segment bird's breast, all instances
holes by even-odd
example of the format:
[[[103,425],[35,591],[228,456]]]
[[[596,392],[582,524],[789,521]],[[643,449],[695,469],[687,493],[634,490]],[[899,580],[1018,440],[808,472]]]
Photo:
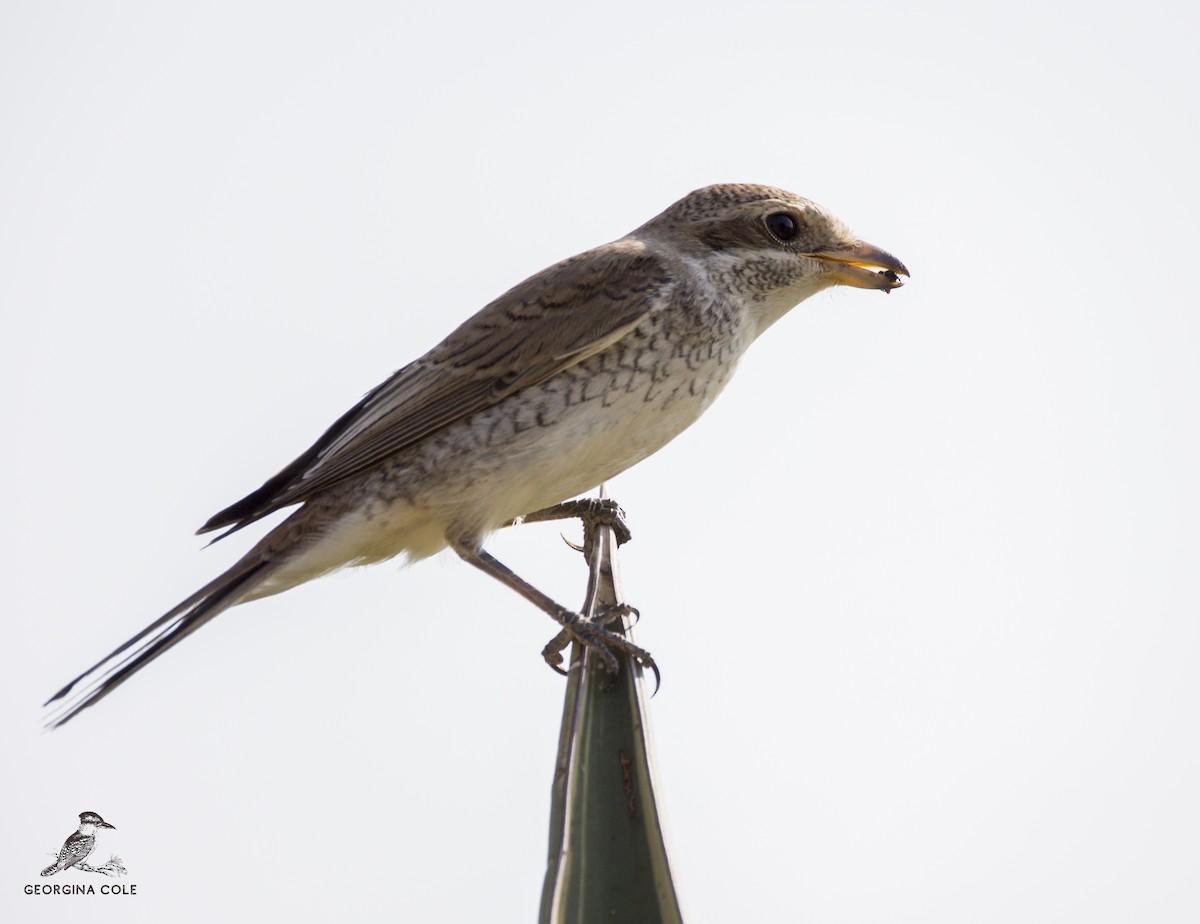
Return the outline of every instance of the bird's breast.
[[[438,461],[438,474],[420,479],[429,503],[441,503],[451,497],[474,509],[490,508],[489,518],[501,522],[589,490],[657,451],[694,422],[727,384],[748,341],[741,317],[732,311],[700,313],[657,312],[611,347],[515,394],[433,439],[425,455]]]
[[[736,312],[657,311],[613,345],[446,428],[357,481],[338,489],[345,513],[296,568],[296,579],[305,579],[344,563],[378,561],[404,551],[416,559],[438,552],[451,539],[473,541],[513,519],[590,490],[656,452],[693,423],[724,388],[749,340],[744,322]],[[294,581],[289,573],[275,582],[280,588]]]

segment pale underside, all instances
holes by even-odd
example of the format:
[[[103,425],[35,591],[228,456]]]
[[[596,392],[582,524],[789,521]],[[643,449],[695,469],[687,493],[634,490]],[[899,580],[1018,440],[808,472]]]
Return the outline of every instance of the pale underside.
[[[659,450],[695,421],[720,392],[734,371],[738,356],[715,350],[703,361],[686,355],[640,363],[633,333],[626,339],[550,378],[477,413],[459,425],[411,449],[400,459],[354,481],[354,502],[247,595],[245,600],[276,593],[346,565],[370,564],[404,553],[410,561],[431,556],[456,541],[478,546],[487,533],[523,515],[587,491]],[[650,317],[639,333],[665,336]]]

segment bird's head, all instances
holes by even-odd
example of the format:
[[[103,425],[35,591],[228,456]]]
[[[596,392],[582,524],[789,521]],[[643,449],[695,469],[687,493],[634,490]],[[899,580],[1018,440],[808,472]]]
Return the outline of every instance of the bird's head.
[[[910,275],[903,263],[889,253],[857,238],[845,223],[818,204],[776,187],[745,184],[720,184],[693,191],[634,233],[641,238],[655,238],[678,249],[686,261],[704,270],[712,280],[763,306],[764,328],[801,300],[831,285],[844,285],[887,292],[903,284],[899,277]]]
[[[96,813],[92,812],[84,812],[79,815],[81,828],[85,826],[100,827],[107,828],[115,830],[115,826],[105,822],[103,818]]]

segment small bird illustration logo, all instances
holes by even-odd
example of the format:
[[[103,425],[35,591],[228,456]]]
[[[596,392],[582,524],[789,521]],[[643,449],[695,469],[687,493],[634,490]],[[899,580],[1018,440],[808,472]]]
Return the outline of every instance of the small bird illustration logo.
[[[92,812],[83,812],[79,814],[80,822],[78,829],[67,837],[54,863],[42,870],[40,875],[44,877],[54,875],[63,870],[73,867],[91,870],[86,861],[93,851],[96,843],[96,832],[98,828],[106,828],[115,830],[115,826],[105,821],[99,814]]]
[[[802,300],[834,285],[889,292],[909,273],[896,257],[857,238],[842,221],[816,203],[776,187],[722,183],[694,191],[624,237],[552,265],[492,301],[424,355],[403,367],[347,411],[306,451],[246,497],[214,515],[198,532],[227,535],[285,507],[297,508],[230,568],[58,691],[56,727],[106,696],[137,672],[228,608],[284,591],[340,568],[383,561],[402,554],[413,562],[449,548],[541,609],[616,672],[618,650],[653,669],[651,656],[628,639],[563,606],[514,573],[482,547],[490,532],[522,521],[597,515],[597,507],[562,501],[584,493],[653,454],[693,424],[720,394],[752,342]]]

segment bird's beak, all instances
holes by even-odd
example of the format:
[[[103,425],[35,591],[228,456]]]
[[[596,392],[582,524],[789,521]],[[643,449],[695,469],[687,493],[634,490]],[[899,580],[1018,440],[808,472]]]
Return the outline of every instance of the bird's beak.
[[[116,830],[115,829],[115,826],[106,822],[101,821],[98,826],[102,827]]]
[[[885,251],[861,241],[855,241],[844,247],[825,250],[805,255],[828,263],[825,274],[838,283],[860,288],[879,289],[886,292],[903,285],[898,275],[910,276],[909,272],[901,261]]]

